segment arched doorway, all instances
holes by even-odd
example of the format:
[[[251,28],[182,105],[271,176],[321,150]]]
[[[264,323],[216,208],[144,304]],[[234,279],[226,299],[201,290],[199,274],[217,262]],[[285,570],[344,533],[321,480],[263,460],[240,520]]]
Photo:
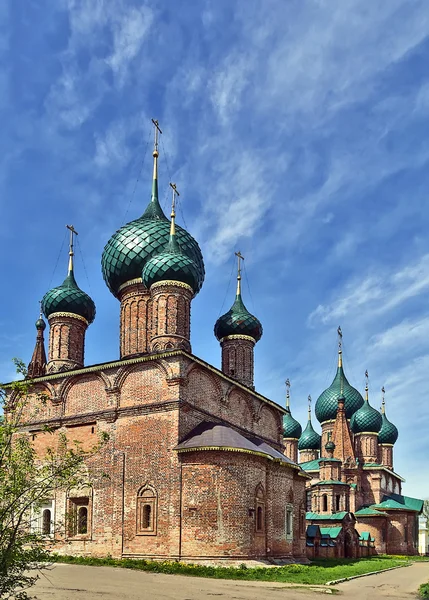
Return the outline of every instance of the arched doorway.
[[[349,529],[345,531],[344,540],[344,557],[347,558],[354,558],[355,556],[355,546],[352,534]]]

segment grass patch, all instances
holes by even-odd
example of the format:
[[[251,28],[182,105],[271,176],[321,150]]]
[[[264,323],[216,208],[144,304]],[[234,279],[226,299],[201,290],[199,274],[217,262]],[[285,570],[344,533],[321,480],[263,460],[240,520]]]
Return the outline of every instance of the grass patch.
[[[187,564],[170,561],[156,561],[137,559],[123,559],[64,556],[54,554],[50,556],[52,562],[98,566],[108,566],[161,573],[222,579],[251,580],[305,584],[319,585],[333,580],[360,575],[398,566],[403,566],[411,561],[411,557],[399,557],[377,556],[361,559],[343,559],[315,560],[309,565],[292,564],[278,567],[266,567],[248,568],[244,564],[239,567],[213,566],[207,566],[196,564]]]
[[[419,595],[421,599],[428,600],[429,598],[429,583],[425,583],[427,584],[422,584],[419,588]]]

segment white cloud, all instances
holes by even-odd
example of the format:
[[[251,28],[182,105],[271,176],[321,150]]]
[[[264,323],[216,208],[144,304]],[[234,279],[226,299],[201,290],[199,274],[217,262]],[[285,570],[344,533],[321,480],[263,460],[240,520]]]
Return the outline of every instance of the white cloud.
[[[429,288],[429,254],[425,254],[413,263],[396,272],[392,268],[385,269],[381,272],[354,278],[346,284],[343,291],[335,290],[335,300],[328,304],[318,306],[308,317],[308,323],[311,327],[319,322],[324,324],[339,322],[344,316],[352,314],[361,316],[366,311],[369,317],[377,316],[399,306],[410,298]]]
[[[114,72],[118,79],[119,85],[123,85],[128,72],[129,63],[136,58],[140,51],[153,21],[153,13],[146,5],[139,8],[141,9],[131,8],[122,14],[120,13],[111,25],[113,32],[113,51],[107,61]]]

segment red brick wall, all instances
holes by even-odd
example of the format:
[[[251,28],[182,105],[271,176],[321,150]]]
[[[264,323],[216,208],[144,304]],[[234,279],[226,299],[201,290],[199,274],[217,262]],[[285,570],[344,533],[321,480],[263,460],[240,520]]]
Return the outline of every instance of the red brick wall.
[[[229,376],[235,379],[248,387],[253,387],[254,383],[254,342],[249,339],[241,339],[231,336],[223,339],[221,343],[222,353],[222,371]]]
[[[174,282],[173,281],[155,283],[151,288],[151,302],[152,312],[150,342],[150,352],[162,352],[169,349],[176,348],[181,348],[189,352],[191,351],[190,338],[190,307],[193,293],[190,287],[179,282]]]
[[[120,354],[121,358],[140,354],[144,354],[148,352],[148,333],[150,330],[150,320],[151,316],[150,297],[149,292],[142,283],[135,283],[125,287],[121,290],[119,298],[121,303],[120,312]]]
[[[49,349],[48,356],[47,373],[55,372],[64,369],[70,369],[82,367],[84,363],[84,354],[85,334],[87,327],[86,322],[71,316],[65,316],[60,313],[54,314],[49,319],[50,330],[49,339]]]

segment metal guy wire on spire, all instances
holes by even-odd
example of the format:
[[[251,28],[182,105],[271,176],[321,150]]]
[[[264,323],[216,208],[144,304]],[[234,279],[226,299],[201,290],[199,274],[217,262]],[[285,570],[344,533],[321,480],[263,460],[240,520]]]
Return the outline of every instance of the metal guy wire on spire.
[[[237,257],[237,264],[238,262],[237,269],[237,295],[241,295],[241,260],[245,261],[244,260],[244,258],[242,255],[240,251],[234,253]]]
[[[67,229],[71,230],[70,231],[69,253],[69,268],[68,266],[69,273],[74,270],[73,269],[73,265],[74,247],[74,235],[78,235],[78,233],[75,229],[73,225],[66,225]]]

